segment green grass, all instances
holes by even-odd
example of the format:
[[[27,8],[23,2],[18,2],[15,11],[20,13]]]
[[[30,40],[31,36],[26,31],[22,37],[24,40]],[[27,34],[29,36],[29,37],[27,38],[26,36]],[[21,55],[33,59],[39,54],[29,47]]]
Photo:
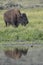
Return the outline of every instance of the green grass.
[[[16,28],[12,26],[10,26],[6,27],[4,21],[3,15],[5,11],[6,10],[0,10],[0,43],[7,42],[14,42],[18,40],[26,41],[30,41],[29,42],[38,40],[39,41],[43,41],[43,9],[41,8],[37,8],[35,9],[22,9],[21,12],[25,12],[27,15],[29,22],[25,27],[20,25],[18,26],[20,27]]]

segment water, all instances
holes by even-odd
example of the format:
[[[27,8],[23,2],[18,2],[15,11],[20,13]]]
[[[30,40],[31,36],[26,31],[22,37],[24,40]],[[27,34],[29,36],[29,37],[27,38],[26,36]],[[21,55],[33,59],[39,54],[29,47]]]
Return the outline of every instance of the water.
[[[40,46],[35,45],[32,49],[31,46],[28,50],[28,51],[27,55],[24,56],[23,54],[22,57],[19,59],[14,59],[10,58],[5,55],[3,50],[0,50],[0,65],[43,65],[43,46],[39,45]]]

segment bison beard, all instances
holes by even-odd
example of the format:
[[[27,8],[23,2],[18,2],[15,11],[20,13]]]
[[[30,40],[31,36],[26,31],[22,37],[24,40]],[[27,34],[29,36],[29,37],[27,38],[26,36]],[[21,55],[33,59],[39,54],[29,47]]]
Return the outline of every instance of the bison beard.
[[[16,27],[18,27],[19,24],[26,26],[24,25],[28,24],[28,20],[26,14],[25,13],[21,13],[20,10],[16,9],[12,9],[7,11],[4,13],[4,19],[6,26],[10,25],[10,24]]]

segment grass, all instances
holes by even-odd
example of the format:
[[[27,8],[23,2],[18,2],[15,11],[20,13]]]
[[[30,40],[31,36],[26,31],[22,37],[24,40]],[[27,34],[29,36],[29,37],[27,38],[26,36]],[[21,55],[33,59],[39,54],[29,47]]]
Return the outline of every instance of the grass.
[[[34,9],[35,8],[31,9],[22,9],[21,12],[25,12],[27,15],[29,22],[25,27],[20,25],[18,26],[20,27],[16,28],[12,26],[10,26],[6,27],[4,21],[3,15],[5,11],[6,10],[0,10],[0,43],[2,43],[5,42],[3,43],[8,42],[14,42],[18,40],[22,41],[20,40],[25,41],[30,41],[28,42],[35,41],[37,40],[38,41],[42,41],[43,43],[43,9],[42,8],[38,8]]]

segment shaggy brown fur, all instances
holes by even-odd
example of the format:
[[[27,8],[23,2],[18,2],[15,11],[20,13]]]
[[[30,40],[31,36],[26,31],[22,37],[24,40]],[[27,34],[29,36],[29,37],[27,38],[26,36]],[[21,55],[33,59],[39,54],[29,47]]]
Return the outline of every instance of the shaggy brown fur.
[[[19,58],[21,58],[22,55],[26,55],[28,50],[29,49],[24,49],[26,50],[16,48],[15,50],[8,50],[4,51],[6,56],[7,56],[14,59]]]
[[[16,9],[12,9],[7,11],[4,13],[4,18],[6,26],[11,24],[12,25],[14,26],[14,24],[17,28],[18,25],[17,18],[19,18],[21,14],[20,11],[21,10]]]

